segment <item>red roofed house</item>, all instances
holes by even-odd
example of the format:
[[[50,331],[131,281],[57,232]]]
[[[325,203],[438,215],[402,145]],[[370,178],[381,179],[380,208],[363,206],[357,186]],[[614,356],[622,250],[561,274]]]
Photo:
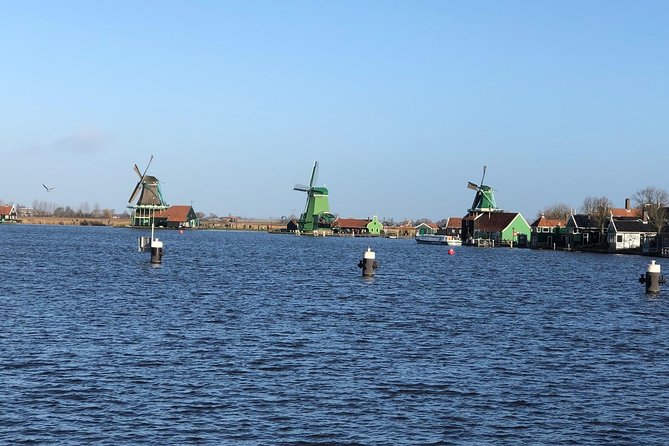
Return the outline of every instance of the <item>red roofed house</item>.
[[[449,217],[445,226],[442,227],[439,232],[443,232],[446,235],[452,236],[460,238],[462,233],[462,218],[456,217]]]
[[[464,241],[471,244],[500,246],[510,244],[521,246],[525,246],[531,238],[531,230],[529,225],[522,215],[516,212],[484,212],[482,213],[471,213],[464,217],[462,226],[464,237],[467,237]]]
[[[332,224],[332,228],[333,232],[341,234],[368,234],[368,224],[373,220],[366,219],[344,218],[337,218]]]
[[[178,228],[193,228],[199,226],[199,220],[191,205],[175,205],[163,210],[155,213],[154,218],[155,224],[157,227]]]
[[[16,208],[14,205],[4,205],[0,206],[0,221],[16,221],[17,217],[17,213]]]
[[[543,214],[530,225],[532,231],[531,244],[532,248],[553,248],[557,246],[563,247],[566,246],[566,230],[567,221],[558,219],[548,219]]]

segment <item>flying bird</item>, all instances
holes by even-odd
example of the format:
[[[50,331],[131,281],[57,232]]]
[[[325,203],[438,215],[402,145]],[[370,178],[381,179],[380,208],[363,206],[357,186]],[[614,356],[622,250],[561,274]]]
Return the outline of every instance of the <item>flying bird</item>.
[[[54,187],[48,187],[44,184],[41,185],[45,188],[45,190],[48,192],[54,189]]]

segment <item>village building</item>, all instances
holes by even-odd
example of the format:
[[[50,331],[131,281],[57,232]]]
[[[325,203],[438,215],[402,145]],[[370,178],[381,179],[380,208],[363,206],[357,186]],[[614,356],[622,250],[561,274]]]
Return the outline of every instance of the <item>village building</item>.
[[[377,216],[375,216],[371,219],[340,218],[335,219],[332,225],[333,234],[367,235],[378,236],[382,234],[384,228],[383,224],[379,221]]]
[[[408,222],[404,222],[398,225],[390,226],[384,226],[384,232],[385,236],[402,238],[414,237],[415,233],[415,228],[409,220]]]
[[[17,221],[17,212],[16,207],[13,203],[12,205],[0,205],[0,221],[4,222]]]
[[[462,218],[458,217],[449,217],[445,225],[440,228],[437,233],[441,235],[446,235],[461,238],[462,232]]]
[[[625,251],[641,251],[647,239],[654,241],[657,235],[657,228],[647,221],[639,220],[619,219],[611,216],[607,230],[607,236],[608,248],[610,252]]]
[[[596,220],[592,217],[586,214],[573,214],[567,219],[566,232],[566,249],[599,246],[602,236],[602,231]]]
[[[436,234],[440,227],[434,223],[430,222],[423,222],[414,227],[415,234],[416,236],[425,235],[429,235]]]
[[[192,206],[184,205],[175,205],[157,212],[153,216],[155,227],[178,228],[195,228],[199,226],[199,220]]]
[[[566,242],[566,220],[556,219],[548,219],[543,214],[530,225],[532,233],[531,236],[531,247],[536,248],[545,248],[552,249],[558,247],[564,247]]]
[[[499,246],[510,245],[523,247],[528,245],[531,239],[531,230],[530,226],[522,215],[517,212],[507,212],[500,211],[496,212],[485,212],[479,213],[471,212],[462,219],[462,232],[466,238],[466,242],[470,244],[490,246]]]

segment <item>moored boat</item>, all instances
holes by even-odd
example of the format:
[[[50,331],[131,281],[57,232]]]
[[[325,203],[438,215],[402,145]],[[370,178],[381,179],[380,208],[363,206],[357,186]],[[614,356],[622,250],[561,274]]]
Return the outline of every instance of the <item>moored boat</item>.
[[[426,244],[433,244],[455,246],[459,246],[463,244],[460,238],[448,235],[433,234],[415,235],[415,239],[417,243]]]

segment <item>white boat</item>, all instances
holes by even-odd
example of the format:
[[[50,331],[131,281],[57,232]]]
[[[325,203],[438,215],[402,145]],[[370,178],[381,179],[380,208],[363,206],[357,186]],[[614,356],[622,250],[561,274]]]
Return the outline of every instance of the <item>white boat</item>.
[[[461,246],[462,242],[460,238],[448,235],[428,234],[414,236],[417,243],[426,244],[433,244],[455,246]]]

